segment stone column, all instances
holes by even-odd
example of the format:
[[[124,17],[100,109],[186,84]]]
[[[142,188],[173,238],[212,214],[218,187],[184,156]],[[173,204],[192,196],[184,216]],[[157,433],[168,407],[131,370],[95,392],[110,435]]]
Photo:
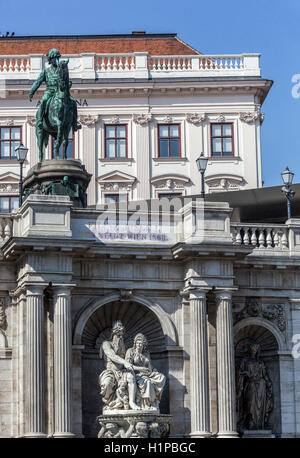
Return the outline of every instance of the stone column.
[[[206,296],[206,290],[195,290],[190,293],[190,322],[191,328],[190,351],[191,390],[191,437],[197,437],[202,438],[210,436],[209,395],[209,378],[208,355],[207,325]]]
[[[231,291],[221,291],[216,294],[217,309],[216,318],[217,350],[217,373],[218,405],[218,437],[225,438],[238,437],[236,430],[236,423],[235,400],[236,396],[235,389],[235,375],[234,352],[234,343],[232,317],[232,304]]]
[[[27,358],[27,366],[26,370],[27,376],[27,411],[25,437],[46,437],[45,430],[45,374],[44,361],[45,357],[44,338],[44,311],[43,294],[44,286],[29,286],[27,290],[27,302],[26,307],[27,315],[26,328]]]
[[[53,437],[73,437],[72,428],[72,346],[71,323],[71,315],[70,288],[66,287],[56,287],[54,290],[54,432]]]

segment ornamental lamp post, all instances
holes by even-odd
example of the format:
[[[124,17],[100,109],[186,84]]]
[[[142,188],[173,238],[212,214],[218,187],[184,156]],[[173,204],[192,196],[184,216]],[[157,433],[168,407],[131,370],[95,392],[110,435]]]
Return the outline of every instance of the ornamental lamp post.
[[[201,174],[201,198],[205,199],[204,198],[205,194],[204,179],[204,175],[206,170],[208,159],[208,158],[203,155],[203,151],[200,156],[196,161],[198,169]]]
[[[18,162],[20,163],[20,173],[19,192],[19,208],[20,208],[22,204],[23,184],[23,164],[26,159],[28,151],[28,148],[27,148],[21,143],[15,150]]]
[[[295,191],[293,191],[291,187],[294,175],[294,173],[290,172],[289,168],[287,166],[285,170],[285,171],[281,173],[282,178],[284,185],[282,188],[282,192],[285,194],[287,201],[287,209],[288,219],[292,218],[291,217],[291,200],[294,196],[295,195]]]

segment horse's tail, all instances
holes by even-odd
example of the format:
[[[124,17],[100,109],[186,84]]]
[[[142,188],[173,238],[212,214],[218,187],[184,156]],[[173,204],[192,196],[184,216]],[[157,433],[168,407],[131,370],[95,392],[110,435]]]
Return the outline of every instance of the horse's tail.
[[[44,132],[44,144],[46,148],[48,145],[49,137],[49,133],[45,131]]]

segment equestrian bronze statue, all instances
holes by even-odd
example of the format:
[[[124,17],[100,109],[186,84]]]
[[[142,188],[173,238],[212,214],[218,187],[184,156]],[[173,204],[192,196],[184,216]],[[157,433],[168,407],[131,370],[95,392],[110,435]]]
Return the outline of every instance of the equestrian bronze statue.
[[[39,151],[39,161],[43,162],[43,149],[48,143],[50,134],[54,139],[53,150],[55,159],[59,158],[59,150],[63,142],[63,153],[62,158],[67,160],[67,152],[69,133],[72,127],[73,132],[81,128],[81,125],[77,123],[77,106],[76,102],[70,94],[70,88],[72,84],[69,78],[68,63],[70,59],[58,61],[61,56],[59,51],[55,49],[51,49],[47,55],[49,67],[43,70],[33,85],[29,93],[29,98],[32,102],[32,97],[44,81],[46,86],[36,117],[36,133]]]

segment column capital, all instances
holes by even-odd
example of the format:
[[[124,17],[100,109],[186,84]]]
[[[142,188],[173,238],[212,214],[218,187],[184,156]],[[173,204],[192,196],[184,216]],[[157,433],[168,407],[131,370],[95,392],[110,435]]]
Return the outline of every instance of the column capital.
[[[34,284],[29,284],[25,285],[26,287],[26,296],[39,296],[43,295],[44,291],[48,285],[48,283],[38,283]]]
[[[238,288],[237,287],[227,288],[216,287],[213,291],[216,296],[217,299],[231,299],[232,297],[232,293],[238,290]]]
[[[288,300],[291,305],[291,309],[296,311],[300,310],[300,298],[289,298]]]
[[[54,297],[59,296],[70,296],[71,294],[71,290],[77,285],[73,284],[53,284],[52,287]]]
[[[187,287],[181,291],[180,294],[181,296],[191,300],[192,299],[200,299],[207,296],[206,295],[207,293],[212,290],[212,287]]]

